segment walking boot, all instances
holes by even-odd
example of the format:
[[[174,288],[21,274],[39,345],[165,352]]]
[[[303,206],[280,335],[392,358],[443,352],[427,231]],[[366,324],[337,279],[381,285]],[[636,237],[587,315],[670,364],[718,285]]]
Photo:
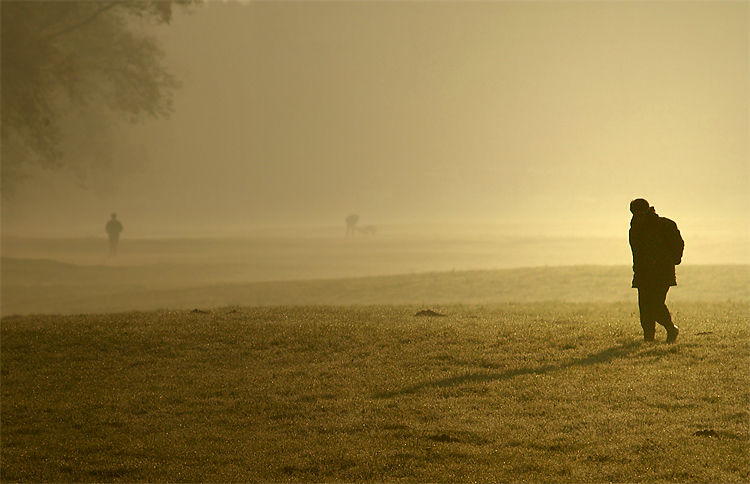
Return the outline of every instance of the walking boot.
[[[672,328],[667,328],[667,336],[666,343],[674,343],[679,333],[679,330],[677,326],[673,326]]]

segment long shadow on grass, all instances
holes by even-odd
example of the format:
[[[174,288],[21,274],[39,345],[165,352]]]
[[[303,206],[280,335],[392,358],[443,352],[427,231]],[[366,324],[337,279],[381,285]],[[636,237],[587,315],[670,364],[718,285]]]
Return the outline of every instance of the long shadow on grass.
[[[642,348],[642,342],[632,341],[602,351],[585,357],[557,364],[552,364],[534,368],[527,367],[514,369],[501,372],[477,372],[431,381],[427,381],[405,387],[400,389],[376,394],[374,398],[390,398],[400,395],[414,393],[426,388],[442,388],[456,386],[467,383],[473,383],[505,380],[523,375],[540,375],[565,369],[576,366],[588,366],[606,363],[616,359],[629,357]]]

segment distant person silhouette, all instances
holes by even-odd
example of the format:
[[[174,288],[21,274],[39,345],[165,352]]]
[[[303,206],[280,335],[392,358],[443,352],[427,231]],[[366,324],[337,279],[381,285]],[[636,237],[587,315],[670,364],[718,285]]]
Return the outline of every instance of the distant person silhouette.
[[[655,322],[663,325],[667,332],[666,343],[674,343],[680,330],[674,325],[666,303],[666,298],[669,288],[676,285],[675,266],[680,264],[683,255],[684,243],[676,224],[672,220],[658,216],[653,208],[645,199],[636,199],[629,204],[632,215],[629,239],[633,257],[633,267],[634,275],[631,287],[638,289],[638,299],[641,324],[645,341],[654,341],[655,333]]]
[[[360,217],[354,213],[353,215],[348,216],[345,220],[347,227],[347,233],[346,231],[347,236],[355,235],[357,223],[359,222]]]
[[[109,255],[114,257],[117,253],[117,249],[119,241],[119,234],[123,231],[123,227],[121,223],[117,218],[116,214],[114,212],[109,220],[106,225],[106,231],[109,236]]]

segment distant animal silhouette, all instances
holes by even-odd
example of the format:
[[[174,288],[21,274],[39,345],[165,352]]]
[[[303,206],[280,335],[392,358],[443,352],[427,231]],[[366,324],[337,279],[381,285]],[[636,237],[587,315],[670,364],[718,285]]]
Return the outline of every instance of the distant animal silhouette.
[[[353,214],[345,218],[347,228],[346,235],[349,236],[353,236],[356,232],[357,228],[356,226],[360,218],[357,214]]]
[[[364,234],[365,235],[375,235],[377,231],[376,227],[372,225],[371,225],[366,226],[355,229],[359,232]]]

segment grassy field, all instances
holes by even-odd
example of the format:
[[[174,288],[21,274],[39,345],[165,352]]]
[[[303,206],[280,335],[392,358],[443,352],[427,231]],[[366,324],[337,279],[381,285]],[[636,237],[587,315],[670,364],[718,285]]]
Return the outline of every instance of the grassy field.
[[[215,280],[193,271],[190,266],[158,266],[96,267],[72,265],[46,260],[5,259],[2,264],[2,315],[69,314],[159,310],[164,309],[208,309],[227,306],[352,305],[457,304],[461,303],[482,304],[543,301],[590,302],[636,302],[636,291],[631,288],[632,271],[629,266],[569,266],[438,272],[314,280],[281,280],[242,282],[217,275]],[[670,290],[669,299],[677,301],[750,301],[750,267],[745,265],[691,266],[678,266],[678,286]]]
[[[0,270],[2,289],[2,315],[27,314],[68,314],[221,307],[231,305],[341,305],[437,302],[423,299],[451,282],[438,277],[420,293],[424,273],[459,273],[458,283],[464,282],[466,272],[524,266],[558,265],[579,263],[596,264],[606,260],[618,260],[615,254],[628,251],[623,240],[580,238],[434,236],[410,234],[346,238],[340,233],[303,236],[261,236],[250,238],[123,240],[117,257],[107,258],[107,241],[101,238],[63,239],[30,239],[3,237]],[[482,285],[489,280],[480,273],[467,276]],[[472,302],[485,294],[474,295]],[[464,301],[453,298],[450,302]]]
[[[0,374],[0,482],[750,482],[750,341],[749,330],[750,267],[705,256],[706,265],[680,265],[677,285],[667,300],[681,331],[677,344],[642,343],[626,241],[573,238],[378,238],[351,240],[340,237],[125,241],[119,257],[107,260],[101,239],[3,239]],[[415,316],[426,308],[444,316]]]
[[[596,302],[635,301],[635,292],[631,288],[631,256],[626,237],[547,236],[391,233],[385,228],[375,237],[345,237],[328,233],[204,239],[123,239],[118,257],[108,258],[105,238],[53,239],[2,237],[2,257],[0,261],[1,315],[70,314],[186,309],[238,306],[456,304],[461,303],[484,304],[539,301]],[[750,269],[747,256],[748,245],[739,242],[713,246],[699,237],[690,237],[683,266],[678,266],[678,287],[670,291],[670,300],[748,301],[750,294]]]
[[[643,344],[633,302],[476,304],[430,306],[445,317],[415,316],[424,306],[300,307],[227,307],[202,311],[169,311],[67,316],[14,316],[2,318],[2,402],[0,480],[4,482],[746,482],[750,479],[750,343],[747,302],[674,302],[669,304],[682,331],[676,345],[665,345],[663,330],[657,343]]]

